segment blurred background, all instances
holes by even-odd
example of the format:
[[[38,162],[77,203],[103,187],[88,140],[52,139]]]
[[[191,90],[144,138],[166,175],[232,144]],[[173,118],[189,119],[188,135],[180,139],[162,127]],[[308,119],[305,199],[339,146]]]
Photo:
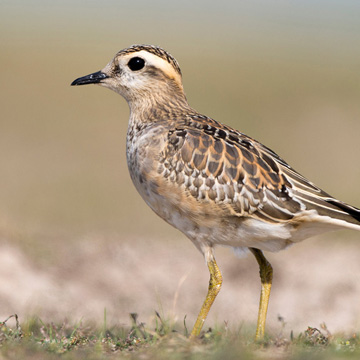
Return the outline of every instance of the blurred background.
[[[108,313],[108,321],[116,324],[129,323],[128,314],[137,311],[140,320],[150,324],[155,310],[181,322],[185,315],[190,329],[206,293],[209,274],[202,258],[190,241],[151,212],[134,189],[127,171],[125,150],[128,110],[126,102],[115,93],[93,86],[71,88],[70,84],[75,78],[102,69],[118,50],[137,43],[160,45],[174,55],[181,65],[185,89],[189,102],[194,108],[255,138],[273,149],[297,170],[334,196],[360,208],[359,178],[360,126],[360,3],[356,1],[199,1],[95,1],[65,0],[60,2],[5,0],[0,3],[0,76],[0,320],[16,312],[22,319],[39,315],[44,321],[85,320],[102,323],[104,307]],[[342,231],[306,241],[286,251],[267,255],[276,271],[269,311],[269,330],[275,333],[281,330],[278,315],[285,318],[287,332],[298,331],[326,322],[331,332],[360,330],[360,232]],[[257,264],[251,256],[238,260],[229,249],[218,249],[217,259],[224,276],[223,288],[209,316],[207,326],[229,321],[229,326],[255,326],[260,288]]]

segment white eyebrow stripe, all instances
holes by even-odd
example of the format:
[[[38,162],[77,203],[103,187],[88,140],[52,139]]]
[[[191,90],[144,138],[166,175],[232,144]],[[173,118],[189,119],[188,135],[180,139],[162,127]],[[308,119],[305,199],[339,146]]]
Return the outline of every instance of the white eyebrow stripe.
[[[182,85],[181,76],[172,65],[166,60],[160,57],[145,50],[140,50],[142,51],[135,52],[127,55],[127,57],[132,58],[136,56],[143,58],[148,65],[153,66],[159,69],[165,73],[169,78],[173,79]]]

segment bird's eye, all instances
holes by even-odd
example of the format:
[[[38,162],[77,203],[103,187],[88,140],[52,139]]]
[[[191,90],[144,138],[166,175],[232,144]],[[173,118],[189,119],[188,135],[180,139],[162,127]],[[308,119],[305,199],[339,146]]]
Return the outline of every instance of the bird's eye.
[[[137,71],[141,69],[145,66],[145,62],[142,58],[138,57],[135,57],[131,59],[130,60],[128,63],[129,68],[133,71]]]

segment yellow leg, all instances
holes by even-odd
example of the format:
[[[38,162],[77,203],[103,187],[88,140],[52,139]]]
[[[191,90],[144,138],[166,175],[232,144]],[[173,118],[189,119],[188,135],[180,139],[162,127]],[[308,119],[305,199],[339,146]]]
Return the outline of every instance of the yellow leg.
[[[273,275],[273,270],[271,264],[267,260],[260,249],[250,248],[258,263],[260,268],[261,288],[260,302],[259,309],[257,327],[256,331],[255,340],[260,340],[264,337],[266,317],[268,306]]]
[[[208,292],[197,319],[190,336],[190,339],[197,337],[200,333],[206,318],[211,307],[216,297],[220,290],[222,282],[222,275],[211,252],[207,257],[207,263],[209,270],[210,274],[210,278]]]

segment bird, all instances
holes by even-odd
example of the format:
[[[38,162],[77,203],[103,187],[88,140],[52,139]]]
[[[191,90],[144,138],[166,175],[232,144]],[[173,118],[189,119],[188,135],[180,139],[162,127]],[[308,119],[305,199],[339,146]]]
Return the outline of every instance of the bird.
[[[273,269],[263,252],[276,252],[315,235],[342,228],[360,230],[360,210],[337,199],[322,190],[295,170],[271,149],[243,133],[198,112],[189,105],[183,87],[181,70],[178,62],[171,54],[159,46],[149,45],[133,45],[116,53],[113,59],[101,70],[76,79],[70,85],[96,84],[112,90],[121,95],[128,103],[130,111],[126,141],[126,152],[128,168],[132,182],[143,199],[157,215],[187,236],[204,256],[210,275],[207,294],[190,335],[192,339],[198,338],[211,307],[222,286],[222,275],[214,257],[214,249],[217,245],[232,247],[236,251],[252,252],[259,266],[261,291],[255,339],[260,341],[264,338],[266,318],[273,276]]]

